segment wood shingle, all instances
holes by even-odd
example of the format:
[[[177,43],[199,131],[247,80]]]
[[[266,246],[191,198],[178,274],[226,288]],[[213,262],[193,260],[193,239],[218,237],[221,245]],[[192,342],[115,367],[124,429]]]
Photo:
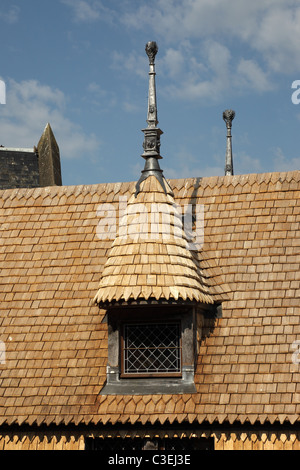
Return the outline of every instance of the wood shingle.
[[[14,424],[126,423],[205,422],[272,423],[276,421],[294,423],[299,420],[299,312],[300,250],[299,221],[300,171],[283,173],[169,181],[177,204],[188,204],[191,199],[205,207],[203,248],[198,254],[201,271],[210,292],[222,300],[222,317],[205,319],[195,375],[196,394],[174,395],[100,396],[106,377],[107,347],[107,324],[103,321],[105,312],[93,303],[114,239],[99,239],[99,205],[108,203],[108,195],[118,217],[120,195],[129,200],[135,189],[133,183],[103,185],[6,190],[0,192],[0,287],[1,297],[0,340],[5,349],[5,360],[1,361],[0,406],[0,424]],[[109,276],[121,276],[133,295],[139,292],[139,279],[151,289],[160,287],[162,292],[173,283],[168,263],[156,263],[159,256],[176,256],[179,252],[157,253],[153,244],[139,254],[129,245],[123,258],[126,272],[121,273],[119,260],[106,267]],[[145,273],[138,268],[139,263],[149,264],[151,258],[156,268]],[[177,274],[185,288],[184,278],[189,264],[187,260]],[[131,261],[131,256],[145,256],[137,263]]]

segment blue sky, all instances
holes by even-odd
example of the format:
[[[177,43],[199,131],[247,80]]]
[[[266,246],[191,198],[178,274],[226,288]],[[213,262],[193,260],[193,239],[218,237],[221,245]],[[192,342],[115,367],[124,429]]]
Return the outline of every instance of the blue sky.
[[[144,161],[141,157],[143,138],[141,130],[146,124],[148,80],[148,59],[144,50],[146,42],[154,39],[160,48],[156,60],[156,77],[159,127],[165,132],[161,138],[161,165],[167,178],[214,176],[224,174],[226,129],[221,113],[231,107],[236,113],[232,130],[235,174],[294,170],[300,168],[300,105],[292,102],[292,93],[298,99],[297,88],[292,90],[292,83],[300,79],[300,0],[149,0],[2,0],[0,7],[1,68],[0,76],[6,85],[6,104],[0,104],[0,144],[9,147],[32,147],[37,144],[47,122],[51,124],[60,148],[64,184],[69,185],[138,180]]]

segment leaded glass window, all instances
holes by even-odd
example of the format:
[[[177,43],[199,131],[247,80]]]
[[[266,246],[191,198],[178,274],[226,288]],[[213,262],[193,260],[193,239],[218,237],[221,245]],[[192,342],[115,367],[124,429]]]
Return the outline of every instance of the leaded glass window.
[[[166,375],[181,376],[181,340],[180,323],[169,322],[167,323],[143,323],[125,324],[123,329],[122,348],[122,374],[129,376],[153,376]]]

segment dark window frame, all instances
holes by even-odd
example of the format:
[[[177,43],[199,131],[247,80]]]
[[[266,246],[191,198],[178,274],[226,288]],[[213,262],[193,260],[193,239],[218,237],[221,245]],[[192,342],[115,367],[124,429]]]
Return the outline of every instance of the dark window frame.
[[[106,380],[100,392],[101,395],[128,395],[163,394],[196,393],[196,389],[194,381],[195,363],[197,355],[197,307],[192,303],[190,304],[174,302],[170,303],[159,302],[153,303],[148,302],[128,305],[115,305],[109,308],[105,317],[108,329],[108,355],[106,369]],[[139,323],[145,322],[149,323],[153,321],[157,323],[161,322],[166,323],[179,322],[181,326],[180,330],[181,346],[181,373],[178,377],[169,375],[163,376],[153,375],[128,377],[128,375],[122,374],[121,362],[121,343],[120,338],[122,334],[122,328],[123,324],[132,322]]]

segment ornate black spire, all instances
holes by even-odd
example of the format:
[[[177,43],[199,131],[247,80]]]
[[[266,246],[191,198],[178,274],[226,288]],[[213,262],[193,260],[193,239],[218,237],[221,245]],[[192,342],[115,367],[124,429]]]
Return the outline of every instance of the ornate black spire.
[[[148,95],[147,128],[142,130],[144,133],[144,142],[143,144],[144,152],[141,156],[146,160],[144,169],[136,186],[136,195],[140,192],[140,185],[148,176],[153,175],[156,177],[162,186],[165,192],[167,192],[162,172],[160,168],[158,160],[163,158],[160,155],[160,136],[164,133],[158,128],[157,111],[156,89],[155,78],[155,57],[158,51],[158,48],[156,42],[152,41],[146,44],[145,49],[147,55],[149,59],[149,90]]]
[[[223,112],[223,120],[225,121],[227,129],[227,141],[226,150],[225,171],[225,175],[232,175],[234,174],[233,170],[233,166],[232,145],[232,139],[231,132],[232,122],[235,116],[235,111],[231,110],[232,109],[228,109]]]

